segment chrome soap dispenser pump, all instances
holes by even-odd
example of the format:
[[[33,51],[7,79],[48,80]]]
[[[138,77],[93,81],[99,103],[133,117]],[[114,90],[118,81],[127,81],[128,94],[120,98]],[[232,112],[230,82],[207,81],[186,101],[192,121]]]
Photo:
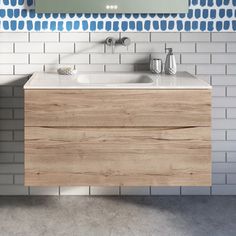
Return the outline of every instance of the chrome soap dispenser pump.
[[[177,68],[176,61],[175,57],[173,53],[173,49],[171,48],[165,48],[165,51],[168,51],[168,53],[166,57],[165,66],[165,73],[169,75],[175,75],[177,71]]]

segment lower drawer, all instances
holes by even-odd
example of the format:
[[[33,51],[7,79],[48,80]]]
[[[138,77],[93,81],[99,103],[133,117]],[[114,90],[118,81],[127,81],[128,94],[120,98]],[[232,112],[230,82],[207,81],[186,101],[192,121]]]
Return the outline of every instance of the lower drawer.
[[[211,148],[210,138],[211,134],[210,127],[195,127],[141,128],[91,128],[49,127],[25,127],[25,186],[71,186],[76,185],[113,186],[211,186]]]

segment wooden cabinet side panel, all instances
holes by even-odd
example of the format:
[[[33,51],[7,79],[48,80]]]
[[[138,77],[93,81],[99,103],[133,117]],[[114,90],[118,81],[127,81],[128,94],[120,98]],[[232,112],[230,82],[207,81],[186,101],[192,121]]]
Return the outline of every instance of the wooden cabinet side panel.
[[[149,127],[178,126],[182,127],[187,126],[209,126],[211,121],[210,117],[211,109],[211,94],[210,90],[25,90],[25,126],[65,126],[70,127],[74,126],[78,127]]]
[[[25,185],[30,186],[52,186],[63,185],[67,186],[80,185],[115,186],[205,186],[211,185],[211,158],[210,127],[192,127],[178,128],[174,127],[156,128],[80,128],[58,127],[25,127]]]

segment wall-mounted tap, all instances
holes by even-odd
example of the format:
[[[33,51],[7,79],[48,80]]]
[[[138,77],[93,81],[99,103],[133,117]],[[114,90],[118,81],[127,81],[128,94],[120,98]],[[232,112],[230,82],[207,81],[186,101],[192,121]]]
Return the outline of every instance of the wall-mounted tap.
[[[117,42],[118,41],[114,38],[112,37],[107,37],[105,41],[105,43],[107,46],[111,46],[112,48],[112,53],[114,53],[114,48]]]
[[[131,44],[131,39],[127,37],[123,37],[122,39],[121,37],[120,44],[127,47]]]
[[[115,45],[117,41],[116,39],[112,37],[108,37],[108,39],[107,37],[105,41],[106,45],[111,46]]]
[[[111,46],[112,48],[112,53],[114,53],[115,46],[118,44],[123,46],[127,47],[127,51],[128,49],[128,47],[131,43],[131,39],[127,37],[124,37],[118,40],[116,40],[116,39],[112,37],[108,37],[107,39],[106,37],[105,43],[107,46]]]

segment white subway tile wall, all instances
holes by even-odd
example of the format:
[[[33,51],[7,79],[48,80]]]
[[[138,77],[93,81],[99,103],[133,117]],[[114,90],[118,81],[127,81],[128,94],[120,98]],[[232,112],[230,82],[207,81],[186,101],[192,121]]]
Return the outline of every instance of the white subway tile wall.
[[[77,33],[55,32],[51,33],[23,32],[16,33],[0,32],[0,39],[0,195],[106,195],[221,195],[236,194],[236,33],[172,33],[140,33]],[[23,102],[23,85],[34,71],[55,72],[60,64],[70,66],[81,71],[91,71],[95,72],[147,70],[150,57],[157,57],[165,58],[164,50],[165,46],[173,47],[176,54],[179,70],[186,70],[213,85],[212,132],[212,179],[213,183],[212,187],[118,187],[120,186],[110,188],[89,186],[79,187],[25,188],[24,184],[23,125],[24,121]],[[113,55],[111,48],[104,46],[104,41],[109,35],[117,39],[126,36],[131,38],[132,44],[128,49],[124,47],[116,48]]]
[[[30,193],[30,195],[59,195],[59,188],[57,187],[31,187],[29,191]]]
[[[93,195],[119,195],[120,191],[120,188],[118,187],[103,187],[91,186],[90,189],[90,194]]]
[[[78,186],[76,187],[60,187],[60,195],[89,195],[89,186]]]

